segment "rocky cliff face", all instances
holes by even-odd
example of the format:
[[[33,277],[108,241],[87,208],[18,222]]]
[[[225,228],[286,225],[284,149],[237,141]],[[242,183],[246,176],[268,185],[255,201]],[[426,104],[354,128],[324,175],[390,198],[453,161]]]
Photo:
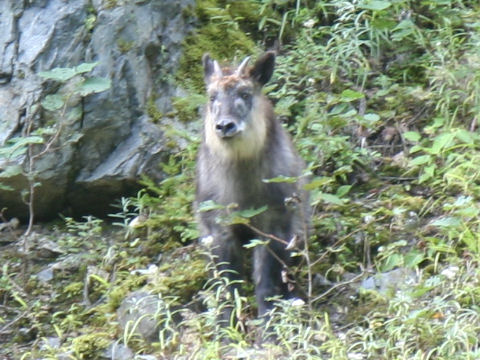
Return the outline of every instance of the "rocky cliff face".
[[[46,111],[39,109],[38,103],[48,95],[60,90],[57,85],[38,77],[39,72],[58,67],[73,67],[85,62],[99,62],[92,74],[111,79],[111,88],[104,92],[78,99],[68,106],[79,108],[77,114],[62,131],[54,150],[47,153],[35,163],[36,180],[41,184],[36,189],[36,217],[49,218],[68,208],[75,214],[90,213],[103,214],[115,199],[132,191],[140,174],[146,174],[155,178],[162,178],[158,164],[166,155],[162,135],[163,119],[154,124],[146,112],[147,104],[153,102],[159,114],[171,111],[171,99],[178,91],[172,79],[182,53],[181,42],[191,27],[191,20],[185,16],[185,8],[194,5],[193,0],[146,0],[128,1],[76,0],[36,0],[28,1],[2,0],[0,7],[0,148],[11,139],[24,135],[29,121],[35,127],[47,126],[52,120]],[[0,208],[8,207],[7,216],[27,216],[27,208],[22,199],[21,191],[26,188],[27,179],[24,173],[0,178],[0,183],[12,187],[13,191],[0,191]],[[25,167],[26,155],[7,160]],[[0,157],[0,169],[6,167],[7,161]]]

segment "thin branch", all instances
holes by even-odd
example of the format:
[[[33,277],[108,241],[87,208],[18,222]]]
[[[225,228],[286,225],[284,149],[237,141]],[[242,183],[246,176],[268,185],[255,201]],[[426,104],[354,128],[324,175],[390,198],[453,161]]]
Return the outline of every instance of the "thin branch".
[[[339,239],[331,246],[329,247],[333,248],[337,246],[358,232],[362,231],[368,227],[371,223],[367,223]],[[325,251],[319,258],[312,263],[312,266],[315,265],[324,259],[329,253],[328,251]],[[385,219],[389,217],[389,215],[385,215],[375,220],[377,222]]]
[[[250,229],[262,236],[279,242],[285,245],[289,245],[287,241],[276,236],[272,234],[266,233],[257,228],[252,225],[248,223],[244,224],[246,226]]]
[[[5,334],[9,332],[6,330],[29,314],[32,308],[31,306],[21,314],[11,321],[1,328],[0,329],[0,334]]]
[[[351,279],[334,285],[324,292],[318,296],[311,300],[312,303],[317,301],[325,297],[333,291],[338,288],[355,282],[361,278],[364,277],[367,272],[363,270],[363,272]]]

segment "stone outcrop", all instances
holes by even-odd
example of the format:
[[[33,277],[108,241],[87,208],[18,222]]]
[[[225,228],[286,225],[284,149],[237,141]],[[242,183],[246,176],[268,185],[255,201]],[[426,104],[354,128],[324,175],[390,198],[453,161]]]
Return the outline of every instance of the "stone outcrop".
[[[172,78],[182,54],[181,42],[190,29],[192,21],[183,10],[194,5],[193,0],[108,1],[94,0],[38,0],[28,1],[2,0],[0,6],[0,147],[8,146],[8,141],[25,135],[29,122],[34,128],[47,127],[59,120],[37,105],[48,95],[62,90],[56,82],[39,77],[37,73],[59,67],[72,67],[87,62],[98,62],[91,75],[111,79],[111,88],[103,92],[72,100],[68,107],[76,109],[76,115],[68,119],[53,149],[35,161],[36,180],[40,184],[36,189],[36,218],[51,218],[61,211],[71,214],[105,214],[114,200],[133,191],[140,174],[145,174],[159,180],[162,176],[158,164],[169,154],[164,145],[162,128],[165,124],[162,119],[154,123],[147,113],[147,104],[154,105],[158,114],[171,112],[171,98],[179,92]],[[12,187],[13,191],[0,190],[0,208],[7,208],[7,216],[27,217],[27,208],[22,199],[22,189],[27,189],[26,154],[7,159],[0,154],[0,171],[13,164],[22,166],[24,172],[0,178],[0,184]]]

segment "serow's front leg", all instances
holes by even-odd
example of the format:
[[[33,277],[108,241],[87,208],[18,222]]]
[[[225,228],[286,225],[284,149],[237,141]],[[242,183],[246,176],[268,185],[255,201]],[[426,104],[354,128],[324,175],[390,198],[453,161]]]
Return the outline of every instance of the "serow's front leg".
[[[235,291],[239,295],[240,288],[240,284],[243,275],[242,248],[240,242],[231,234],[227,231],[225,231],[215,237],[212,247],[211,252],[213,256],[215,265],[216,276],[221,278],[225,283],[220,282],[218,286],[221,286],[228,291],[220,299],[222,308],[220,312],[219,320],[220,326],[234,326],[236,322],[233,315],[234,301]]]
[[[255,247],[254,252],[254,270],[255,292],[258,305],[258,314],[260,317],[265,316],[267,312],[273,308],[273,302],[269,299],[276,296],[287,298],[289,293],[288,288],[288,284],[283,281],[282,272],[288,262],[288,253],[284,248],[283,244],[279,244],[272,240],[269,244]]]

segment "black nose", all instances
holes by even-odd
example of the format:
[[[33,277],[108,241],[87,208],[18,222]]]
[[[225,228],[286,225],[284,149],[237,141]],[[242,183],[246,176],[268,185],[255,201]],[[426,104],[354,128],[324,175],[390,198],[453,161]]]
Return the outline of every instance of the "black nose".
[[[235,122],[230,119],[224,119],[226,120],[222,120],[216,124],[216,131],[219,136],[224,137],[230,137],[234,136],[237,132],[237,126]]]

